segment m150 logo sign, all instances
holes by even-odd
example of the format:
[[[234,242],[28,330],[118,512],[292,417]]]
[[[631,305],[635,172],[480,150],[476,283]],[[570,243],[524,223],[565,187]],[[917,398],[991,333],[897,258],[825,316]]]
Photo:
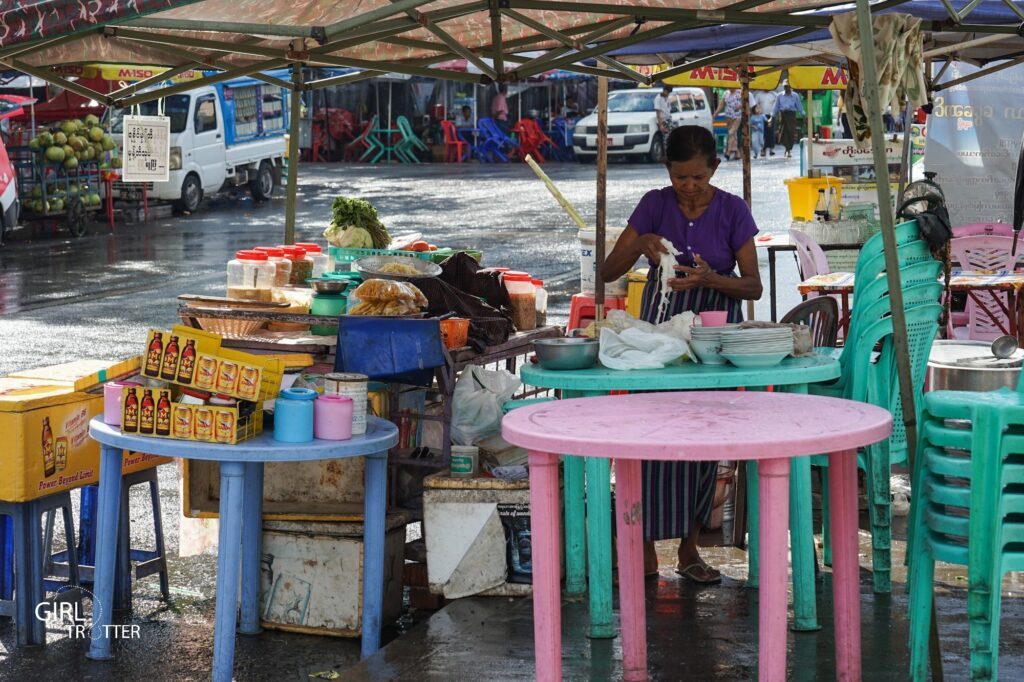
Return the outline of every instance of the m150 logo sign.
[[[821,79],[821,86],[832,86],[841,85],[846,86],[848,83],[848,75],[844,69],[840,68],[826,67],[823,72]]]

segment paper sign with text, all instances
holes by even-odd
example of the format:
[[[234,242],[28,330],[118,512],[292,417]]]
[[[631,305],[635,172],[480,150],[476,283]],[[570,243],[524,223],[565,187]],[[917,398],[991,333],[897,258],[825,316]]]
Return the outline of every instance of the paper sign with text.
[[[169,177],[170,118],[161,116],[140,116],[128,115],[123,118],[123,164],[122,177],[125,182],[167,182]]]

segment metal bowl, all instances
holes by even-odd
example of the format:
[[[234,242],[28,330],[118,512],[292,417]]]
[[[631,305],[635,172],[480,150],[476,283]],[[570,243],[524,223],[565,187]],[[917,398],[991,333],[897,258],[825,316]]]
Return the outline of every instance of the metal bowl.
[[[309,279],[309,282],[316,293],[327,293],[336,294],[344,292],[348,288],[350,281],[346,279],[326,278]]]
[[[406,281],[412,279],[426,277],[436,277],[442,273],[441,267],[430,261],[404,256],[368,256],[354,261],[351,269],[362,274],[364,280],[373,278],[400,281]],[[381,272],[381,268],[391,263],[396,263],[414,268],[417,274],[401,274]]]
[[[589,368],[597,363],[599,352],[599,343],[597,339],[576,337],[574,338],[562,338],[540,339],[533,342],[535,352],[542,368],[552,370],[576,370]]]

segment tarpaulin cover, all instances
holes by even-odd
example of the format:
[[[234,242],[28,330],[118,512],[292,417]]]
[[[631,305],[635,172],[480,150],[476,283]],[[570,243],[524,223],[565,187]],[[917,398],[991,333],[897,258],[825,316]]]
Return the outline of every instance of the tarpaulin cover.
[[[0,48],[43,39],[49,39],[111,23],[129,26],[129,20],[143,16],[165,20],[186,20],[206,23],[231,22],[273,26],[325,27],[358,17],[369,11],[391,6],[390,0],[354,0],[340,3],[334,0],[107,0],[103,2],[80,2],[68,0],[45,0],[19,5],[0,13]],[[190,61],[134,40],[92,33],[82,39],[49,46],[44,51],[21,56],[26,62],[36,66],[86,62],[139,63],[177,66]],[[245,65],[269,57],[246,54],[246,47],[280,50],[283,59],[291,39],[283,36],[264,36],[239,33],[135,28],[139,31],[166,36],[168,46],[206,58],[210,51],[183,45],[174,38],[213,39],[239,46],[237,51],[213,55],[224,64]],[[427,29],[411,20],[410,30],[401,34],[402,41],[371,41],[347,46],[328,54],[355,59],[379,61],[402,61],[437,55],[450,51]],[[435,22],[462,46],[473,50],[492,44],[490,12],[484,7]],[[544,9],[520,9],[521,13],[551,29],[562,31],[586,26],[593,27],[618,19],[621,15],[599,12]],[[645,7],[699,10],[725,9],[734,4],[731,0],[644,0]],[[828,4],[829,0],[777,0],[746,10],[755,13],[808,9]],[[534,29],[503,14],[501,21],[503,42],[534,38],[541,35]],[[464,0],[434,0],[418,7],[417,11],[427,13],[467,5]],[[623,6],[625,15],[637,4],[629,0],[605,0],[604,4]],[[628,25],[604,37],[612,40],[629,35],[636,27]],[[559,43],[548,41],[531,45],[531,49],[551,48]],[[665,21],[649,20],[641,30],[664,25]],[[310,38],[305,45],[315,53],[318,44]],[[563,0],[562,5],[581,4],[581,0]],[[438,47],[430,50],[423,42],[431,42]],[[316,64],[315,55],[307,63]]]

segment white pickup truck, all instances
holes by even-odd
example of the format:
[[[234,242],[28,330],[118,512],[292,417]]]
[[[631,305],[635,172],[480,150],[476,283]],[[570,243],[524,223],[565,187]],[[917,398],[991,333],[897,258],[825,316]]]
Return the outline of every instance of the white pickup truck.
[[[155,182],[149,198],[172,201],[179,210],[192,212],[197,209],[204,195],[232,187],[247,185],[255,201],[268,200],[280,183],[286,147],[284,136],[288,128],[287,90],[252,78],[244,77],[162,98],[162,108],[156,100],[141,105],[142,115],[156,115],[161,109],[170,120],[171,143],[168,182]],[[122,133],[121,121],[128,110],[116,110],[111,113],[113,134]]]

